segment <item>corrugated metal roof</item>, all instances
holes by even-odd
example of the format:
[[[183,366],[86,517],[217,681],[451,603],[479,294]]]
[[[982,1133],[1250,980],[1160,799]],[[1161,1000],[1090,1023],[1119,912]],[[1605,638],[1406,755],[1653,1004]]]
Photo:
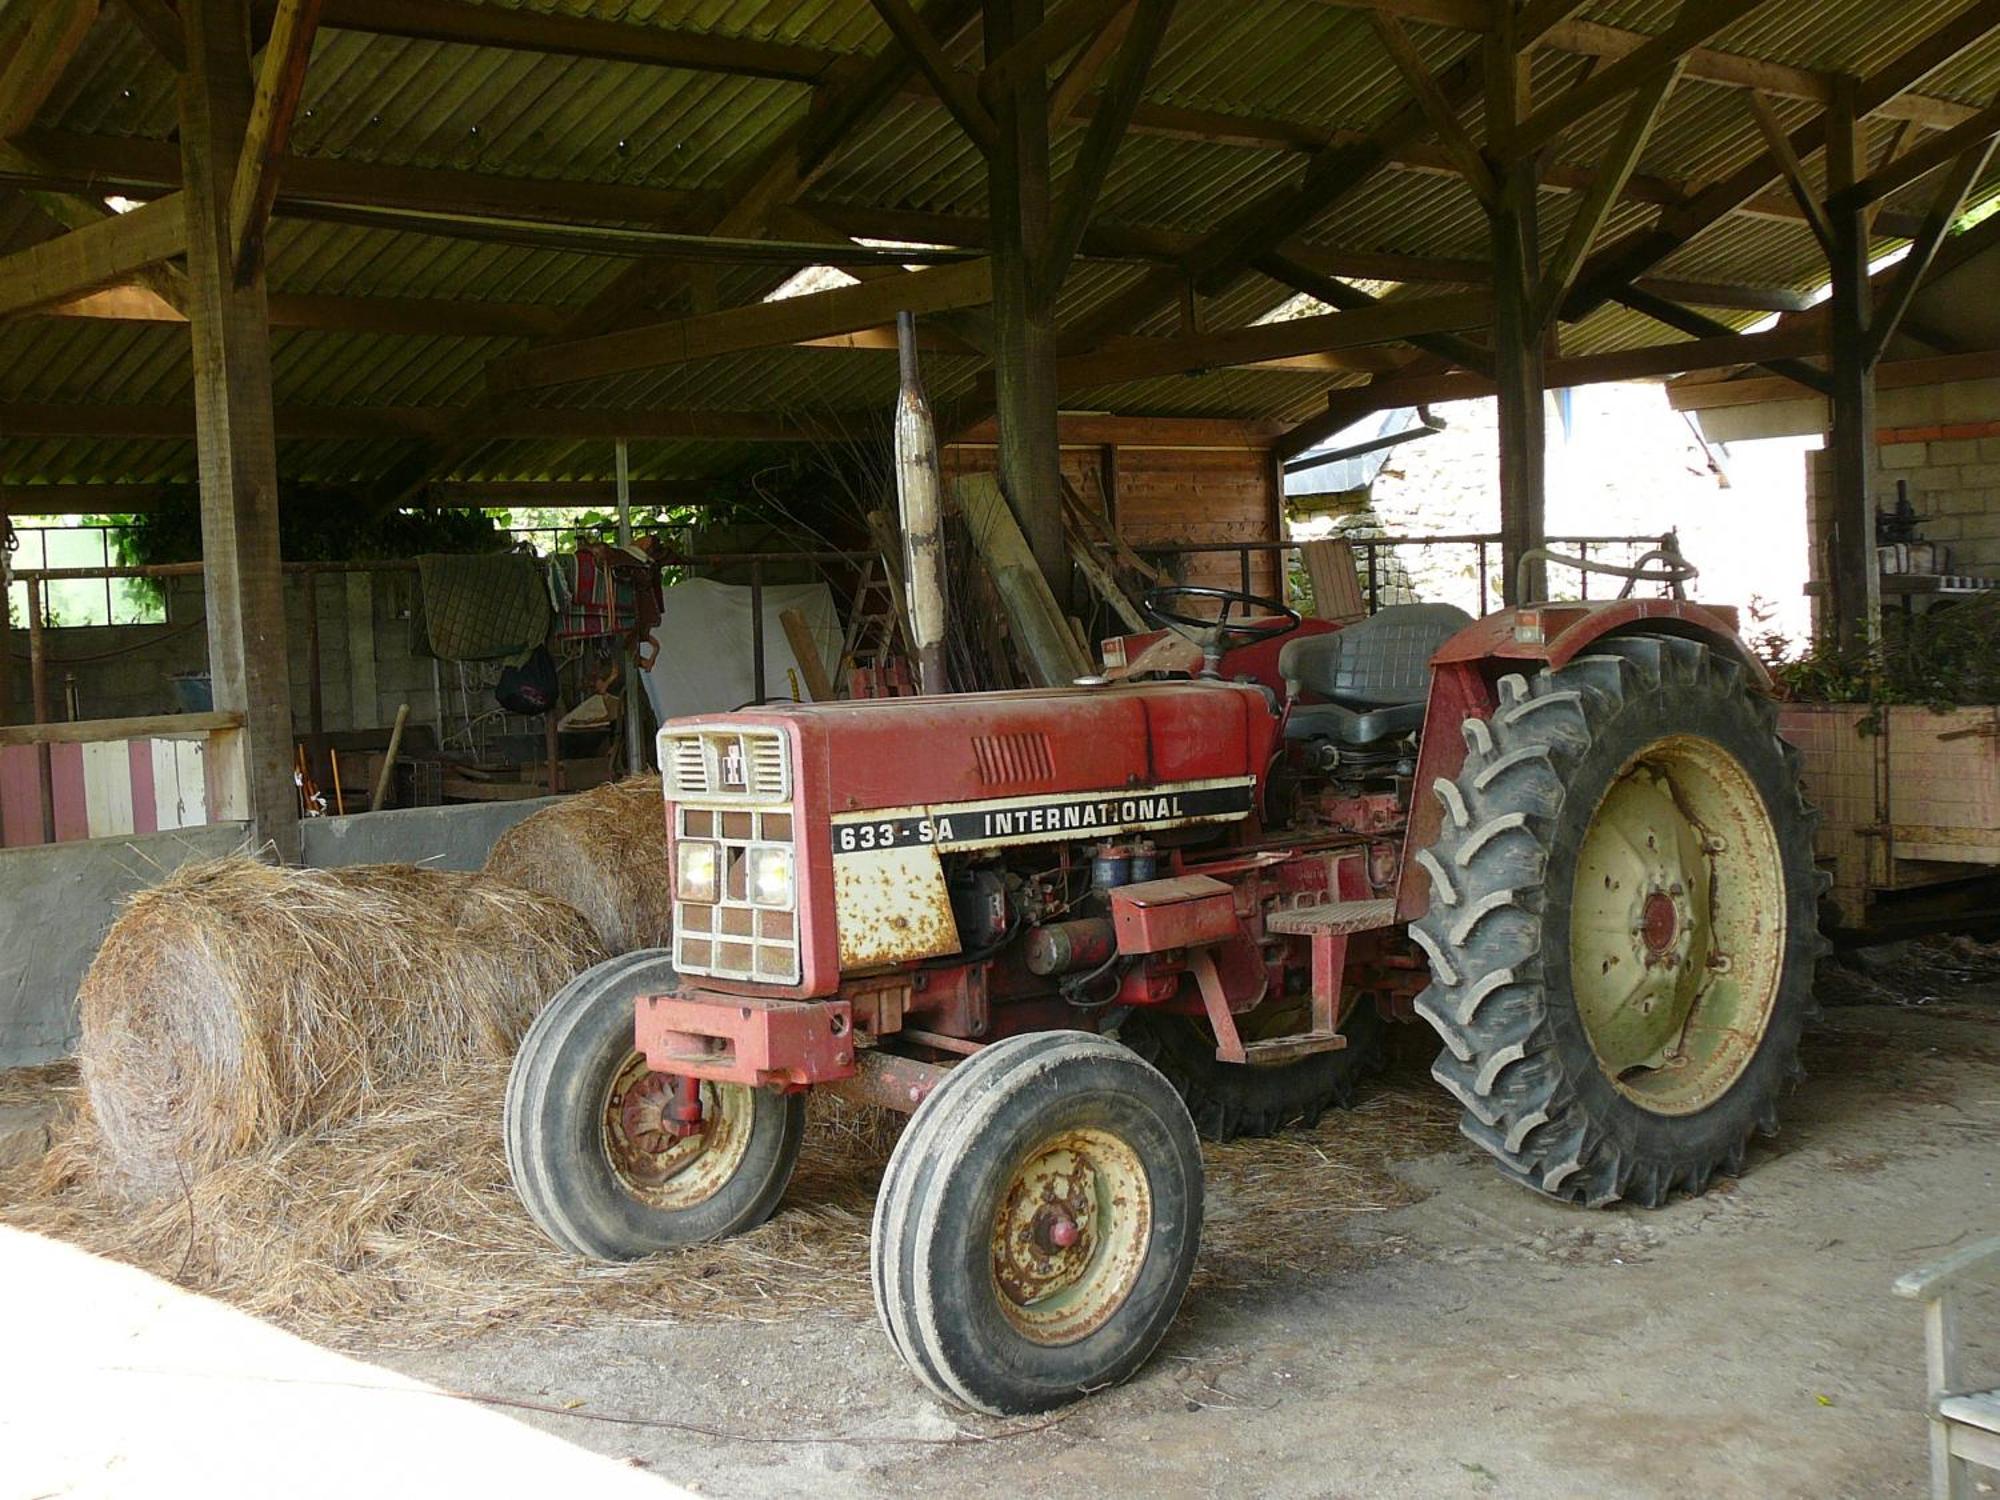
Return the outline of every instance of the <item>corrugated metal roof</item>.
[[[327,29],[317,41],[291,150],[328,161],[714,193],[764,157],[809,103],[810,83]],[[1405,103],[1409,93],[1356,0],[1182,0],[1146,87],[1149,105],[1284,122],[1302,132],[1364,132]],[[281,217],[269,240],[274,293],[506,302],[576,309],[608,287],[624,263],[600,256]],[[565,408],[762,412],[775,418],[882,409],[894,393],[894,360],[878,352],[784,349],[710,359],[537,393],[531,404]],[[490,362],[531,345],[527,338],[277,330],[271,348],[279,406],[470,407],[484,398]],[[175,326],[42,318],[0,326],[0,403],[177,405],[190,399],[185,332]],[[1096,209],[1101,222],[1197,237],[1305,170],[1303,152],[1136,133],[1124,142]],[[904,95],[890,102],[829,161],[809,191],[820,202],[976,218],[987,211],[984,163],[935,101]],[[1712,39],[1711,47],[1800,68],[1871,73],[1958,11],[1961,0],[1768,0]],[[855,66],[889,42],[868,0],[478,0],[479,5],[803,46]],[[1317,249],[1480,260],[1488,253],[1486,215],[1462,180],[1434,169],[1383,171],[1301,231]],[[174,78],[116,7],[108,7],[37,119],[37,130],[168,143],[176,126]],[[1318,411],[1327,389],[1362,377],[1286,370],[1222,370],[1075,394],[1081,404],[1121,411],[1295,418]],[[1638,171],[1691,192],[1764,151],[1742,91],[1688,78],[1673,93]],[[1797,218],[1735,216],[1684,244],[1656,270],[1684,280],[1803,289],[1824,279],[1823,257]],[[192,446],[181,440],[9,437],[0,430],[0,482],[188,478]],[[295,477],[366,480],[411,454],[411,438],[283,442],[280,467]],[[605,458],[572,442],[515,440],[478,447],[460,472],[498,478],[603,474]],[[739,440],[637,443],[634,464],[644,477],[702,476],[737,471],[772,450]],[[2000,32],[1924,81],[1926,95],[1982,106],[2000,90]],[[1609,305],[1563,331],[1564,351],[1589,354],[1672,337],[1640,315]],[[1066,324],[1089,317],[1143,274],[1136,264],[1081,261],[1069,279],[1057,315]],[[1198,304],[1204,328],[1252,323],[1292,292],[1249,273]],[[1656,34],[1675,22],[1679,0],[1599,0],[1581,12],[1588,21]],[[1605,156],[1622,112],[1614,105],[1573,126],[1555,154],[1563,166],[1590,166]],[[1544,102],[1589,74],[1592,60],[1548,49],[1536,54],[1531,89]],[[1478,47],[1471,33],[1406,20],[1419,53],[1440,71]],[[974,392],[982,361],[938,353],[925,361],[933,398],[946,402]],[[754,300],[783,278],[770,267],[741,267],[712,276],[718,305]],[[1543,246],[1558,245],[1579,195],[1551,189],[1541,195]],[[0,245],[37,232],[23,198],[0,191]],[[1058,131],[1051,151],[1059,182],[1085,133],[1075,122]],[[1647,225],[1657,206],[1628,201],[1612,214],[1610,236]],[[1161,337],[1179,330],[1180,310],[1165,306],[1130,331]],[[1779,115],[1796,125],[1818,106],[1777,97]],[[1919,182],[1889,206],[1919,212],[1930,189]],[[954,42],[963,66],[978,65],[977,34]],[[1878,158],[1890,148],[1892,128],[1878,124],[1871,137]],[[0,26],[34,1],[0,0]],[[1482,129],[1477,99],[1464,116],[1475,138]],[[2000,167],[1976,191],[2000,191]]]

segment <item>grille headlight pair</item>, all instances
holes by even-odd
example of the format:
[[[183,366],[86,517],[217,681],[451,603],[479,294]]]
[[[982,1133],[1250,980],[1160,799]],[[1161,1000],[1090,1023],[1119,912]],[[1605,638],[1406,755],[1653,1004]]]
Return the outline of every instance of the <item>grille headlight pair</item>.
[[[791,910],[795,897],[793,850],[780,846],[754,846],[745,851],[746,898],[756,906]],[[713,904],[721,897],[722,853],[717,843],[682,839],[678,845],[675,897],[684,902]]]

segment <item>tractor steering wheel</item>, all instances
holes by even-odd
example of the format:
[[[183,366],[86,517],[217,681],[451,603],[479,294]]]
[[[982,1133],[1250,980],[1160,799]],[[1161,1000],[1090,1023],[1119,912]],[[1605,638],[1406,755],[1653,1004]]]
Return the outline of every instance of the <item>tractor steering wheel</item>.
[[[1287,635],[1300,628],[1304,620],[1299,611],[1279,601],[1242,591],[1195,585],[1166,585],[1147,590],[1141,600],[1142,611],[1151,622],[1186,636],[1203,650],[1203,677],[1220,677],[1220,660],[1224,647],[1255,644]],[[1169,608],[1166,602],[1184,597],[1220,601],[1218,615],[1210,619]],[[1269,629],[1246,618],[1232,622],[1232,611],[1239,605],[1256,608],[1285,621],[1281,628]]]

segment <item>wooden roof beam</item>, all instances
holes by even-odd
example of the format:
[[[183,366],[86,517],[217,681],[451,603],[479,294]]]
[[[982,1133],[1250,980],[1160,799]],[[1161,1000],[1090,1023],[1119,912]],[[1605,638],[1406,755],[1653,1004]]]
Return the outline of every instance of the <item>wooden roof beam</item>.
[[[1480,202],[1489,206],[1497,202],[1498,189],[1490,167],[1460,121],[1458,110],[1448,99],[1398,20],[1382,11],[1370,11],[1370,19],[1383,46],[1428,117],[1445,150]]]
[[[1176,0],[1136,0],[1135,14],[1112,70],[1101,104],[1086,128],[1084,140],[1061,191],[1040,262],[1029,273],[1041,296],[1053,303],[1095,212],[1103,185],[1126,131],[1173,12]]]
[[[1668,327],[1701,339],[1726,338],[1738,334],[1739,330],[1650,292],[1634,287],[1620,293],[1617,300],[1636,311]],[[1760,362],[1765,369],[1824,394],[1831,394],[1831,382],[1826,373],[1795,359],[1772,358]]]
[[[1758,89],[1770,95],[1827,104],[1832,98],[1830,74],[1699,46],[1686,52],[1688,78],[1711,84]],[[1491,31],[1488,0],[1319,0],[1333,8],[1386,12],[1408,21],[1481,34]],[[1654,39],[1645,33],[1587,20],[1570,19],[1553,26],[1540,41],[1544,47],[1574,55],[1616,61],[1638,50]],[[1883,118],[1909,119],[1934,128],[1950,128],[1971,113],[1973,108],[1948,99],[1902,94],[1879,103],[1870,113]]]
[[[154,50],[177,72],[185,72],[187,67],[186,43],[180,16],[169,0],[118,0],[120,7]]]
[[[1052,132],[1066,125],[1118,50],[1134,18],[1136,0],[1127,0],[1090,39],[1080,46],[1049,89],[1049,127]]]
[[[1629,233],[1593,256],[1578,279],[1565,314],[1573,321],[1683,247],[1688,241],[1762,193],[1782,174],[1777,160],[1768,149],[1676,208],[1666,211],[1654,225]],[[1861,83],[1856,92],[1856,108],[1865,115],[1906,92],[2000,28],[2000,0],[1971,0],[1955,15]],[[1826,145],[1828,121],[1823,113],[1788,135],[1792,149],[1802,160]]]
[[[377,439],[434,440],[447,432],[468,431],[487,439],[661,440],[751,442],[825,442],[865,431],[875,413],[828,413],[818,417],[784,418],[766,412],[525,408],[490,417],[465,407],[280,407],[275,408],[275,435],[286,441],[368,440]],[[0,403],[0,431],[17,438],[104,437],[174,440],[192,438],[195,418],[191,403],[73,405]]]
[[[1964,209],[1966,196],[1974,182],[1983,176],[1995,152],[1996,142],[1991,134],[1964,151],[1939,182],[1920,231],[1890,283],[1885,297],[1877,304],[1867,326],[1865,356],[1870,366],[1880,361],[1902,324],[1917,294],[1928,277],[1948,233]]]
[[[1834,213],[1849,212],[1878,202],[1943,165],[1978,149],[2000,131],[2000,101],[1996,101],[1950,130],[1923,141],[1831,199],[1828,206]]]
[[[873,7],[969,140],[985,155],[991,155],[998,131],[993,118],[980,98],[974,77],[957,71],[929,27],[908,0],[870,0]]]
[[[507,7],[464,3],[460,0],[326,0],[322,24],[333,28],[431,41],[810,83],[822,81],[848,61],[841,53],[810,47]],[[270,3],[258,7],[268,15]]]
[[[124,214],[88,225],[0,259],[0,319],[39,309],[121,281],[187,250],[187,230],[184,200],[178,192]]]
[[[300,102],[323,0],[280,0],[263,54],[251,112],[233,179],[228,218],[233,245],[234,274],[240,285],[249,285],[261,267],[266,232],[288,146],[291,126]]]
[[[97,0],[36,0],[14,8],[10,25],[0,32],[0,140],[10,139],[28,128],[83,42],[98,14]]]
[[[985,305],[992,300],[991,266],[984,259],[770,302],[764,302],[588,337],[552,343],[489,365],[489,384],[496,392],[505,393],[656,368],[717,355],[792,344],[878,326],[902,311],[925,313]]]
[[[1349,311],[1170,338],[1132,341],[1057,362],[1058,384],[1067,389],[1082,389],[1159,377],[1192,373],[1225,366],[1247,366],[1290,357],[1406,340],[1417,336],[1483,327],[1491,322],[1493,302],[1490,292],[1466,292],[1427,298],[1399,299]]]
[[[1645,86],[1714,34],[1761,5],[1765,0],[1684,0],[1676,21],[1669,29],[1537,109],[1509,133],[1509,151],[1520,157],[1540,150],[1568,128],[1626,92]]]

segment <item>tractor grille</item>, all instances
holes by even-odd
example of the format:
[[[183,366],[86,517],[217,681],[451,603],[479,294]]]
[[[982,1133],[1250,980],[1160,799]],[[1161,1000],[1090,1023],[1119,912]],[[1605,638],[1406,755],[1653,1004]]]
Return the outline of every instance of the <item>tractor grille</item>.
[[[790,797],[789,770],[784,737],[779,731],[717,728],[662,730],[659,748],[668,797],[673,800],[705,800],[753,803],[786,802]]]
[[[780,731],[716,726],[662,730],[659,747],[675,840],[674,960],[676,969],[687,975],[787,985],[801,980],[799,870],[787,740]],[[714,900],[687,900],[682,897],[680,847],[703,844],[713,849]],[[755,887],[752,868],[776,857],[784,862],[790,873],[783,895]]]
[[[751,852],[758,847],[785,848],[796,858],[792,811],[678,806],[675,813],[677,837],[714,843],[720,847],[718,900],[712,903],[676,900],[674,910],[675,967],[681,973],[777,984],[798,984],[801,974],[796,883],[799,874],[794,864],[792,900],[782,907],[756,901],[749,884]]]

